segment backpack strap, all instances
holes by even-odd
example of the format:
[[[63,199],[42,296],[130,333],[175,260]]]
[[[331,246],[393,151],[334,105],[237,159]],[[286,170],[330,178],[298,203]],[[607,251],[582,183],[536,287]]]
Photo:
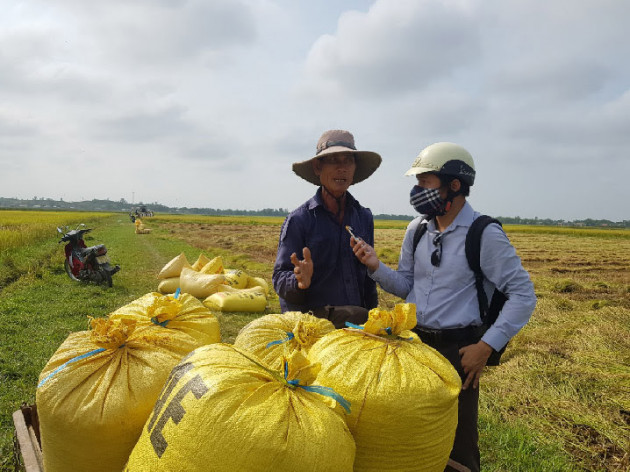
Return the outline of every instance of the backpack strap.
[[[465,252],[468,263],[475,276],[475,283],[477,290],[480,316],[484,325],[489,326],[493,324],[500,310],[490,310],[486,293],[483,286],[484,276],[480,264],[481,238],[484,229],[490,224],[495,223],[502,227],[501,222],[487,215],[482,215],[474,220],[467,233],[465,244]],[[499,303],[502,305],[500,298],[503,297],[502,303],[505,301],[505,296],[495,288],[491,303],[492,306]],[[493,319],[489,319],[488,314],[491,313]]]
[[[413,241],[412,259],[414,258],[417,246],[421,238],[425,233],[427,229],[427,222],[422,222],[416,229],[414,234]]]

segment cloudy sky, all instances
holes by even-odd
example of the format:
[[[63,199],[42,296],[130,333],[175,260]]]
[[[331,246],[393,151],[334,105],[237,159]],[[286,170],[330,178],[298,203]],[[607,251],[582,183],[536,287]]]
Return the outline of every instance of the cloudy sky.
[[[630,44],[627,34],[630,2],[619,0],[308,0],[111,0],[100,2],[80,0],[26,1],[0,0],[0,197],[47,197],[69,201],[101,199],[154,202],[175,206],[245,209],[295,208],[313,194],[315,187],[291,173],[291,163],[313,157],[317,140],[325,129],[351,129],[359,149],[380,152],[384,163],[370,179],[350,188],[357,199],[375,213],[414,214],[408,202],[413,179],[403,175],[421,149],[436,141],[453,141],[466,147],[475,159],[478,176],[469,199],[475,208],[491,215],[565,219],[604,218],[618,221],[630,218],[627,200],[630,171]]]

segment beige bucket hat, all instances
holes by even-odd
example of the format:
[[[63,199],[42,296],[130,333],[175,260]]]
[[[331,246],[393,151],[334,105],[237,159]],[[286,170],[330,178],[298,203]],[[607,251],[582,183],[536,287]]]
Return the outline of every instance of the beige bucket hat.
[[[301,162],[293,163],[292,168],[295,174],[308,181],[318,186],[321,184],[319,178],[313,170],[312,161],[327,155],[345,152],[350,152],[355,155],[356,167],[353,179],[353,185],[366,179],[375,172],[380,165],[382,160],[381,156],[377,153],[369,151],[357,151],[355,146],[354,137],[349,131],[341,130],[330,130],[323,133],[317,142],[316,155],[312,158]]]

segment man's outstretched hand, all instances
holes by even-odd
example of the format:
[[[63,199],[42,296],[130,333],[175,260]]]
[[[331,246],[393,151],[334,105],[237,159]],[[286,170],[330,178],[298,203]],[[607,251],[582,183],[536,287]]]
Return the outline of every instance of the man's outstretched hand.
[[[296,253],[291,254],[290,259],[294,266],[294,272],[300,289],[306,289],[310,286],[313,272],[313,264],[310,251],[308,247],[304,247],[302,252],[304,260],[298,260]]]

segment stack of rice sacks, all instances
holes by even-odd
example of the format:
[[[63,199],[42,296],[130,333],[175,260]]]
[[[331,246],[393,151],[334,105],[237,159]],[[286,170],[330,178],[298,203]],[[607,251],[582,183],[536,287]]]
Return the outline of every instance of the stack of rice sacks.
[[[283,370],[273,370],[250,353],[226,344],[215,344],[199,348],[174,368],[127,464],[126,472],[185,470],[189,472],[257,472],[261,471],[288,472],[352,472],[355,448],[352,436],[344,420],[342,407],[347,408],[346,403],[331,390],[312,386],[318,367],[310,365],[303,354],[297,350],[285,360]]]
[[[346,419],[357,446],[354,468],[355,472],[415,471],[443,471],[450,455],[457,424],[458,397],[461,387],[461,381],[456,371],[448,361],[434,349],[422,343],[416,335],[410,331],[416,324],[416,309],[414,304],[399,304],[391,312],[376,308],[370,311],[368,321],[360,327],[337,330],[324,336],[309,350],[309,360],[322,366],[315,383],[331,387],[352,404],[352,412]]]
[[[299,312],[286,312],[282,314],[271,314],[263,316],[254,320],[241,329],[234,342],[235,347],[252,353],[273,369],[278,369],[282,368],[283,357],[295,351],[300,351],[306,355],[311,347],[315,343],[325,335],[335,330],[334,325],[328,320]]]
[[[111,314],[109,319],[92,319],[91,330],[70,334],[46,365],[41,374],[36,396],[39,417],[44,468],[48,472],[74,471],[105,472],[122,469],[147,419],[172,368],[193,350],[207,343],[220,341],[219,327],[215,317],[196,298],[183,296],[181,300],[158,294],[149,294]]]
[[[194,264],[189,263],[183,252],[165,265],[158,275],[159,282],[158,291],[162,293],[174,293],[179,287],[183,293],[188,293],[202,300],[204,305],[213,311],[232,312],[261,312],[265,310],[269,291],[267,282],[263,278],[250,276],[241,270],[224,268],[222,258],[218,256],[210,260],[202,252]]]

